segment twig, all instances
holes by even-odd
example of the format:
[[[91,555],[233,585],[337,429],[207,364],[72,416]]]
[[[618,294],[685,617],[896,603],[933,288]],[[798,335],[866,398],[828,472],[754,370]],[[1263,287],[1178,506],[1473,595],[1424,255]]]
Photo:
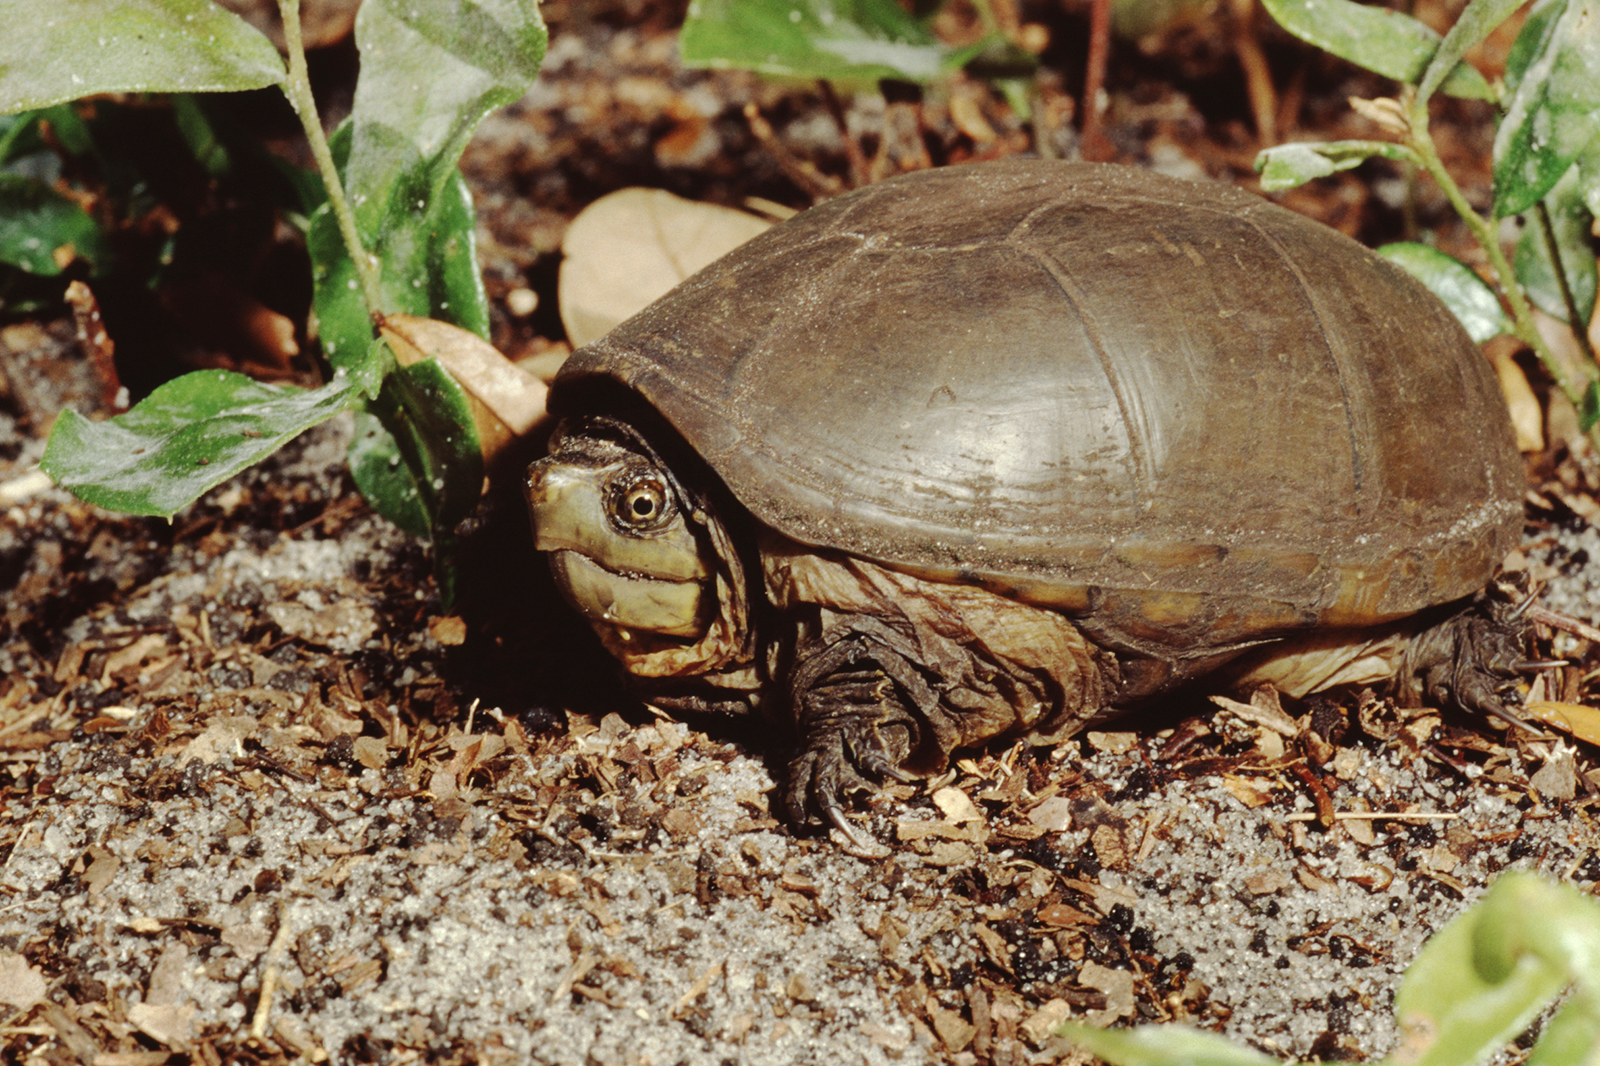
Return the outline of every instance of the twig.
[[[1535,605],[1528,608],[1526,615],[1529,620],[1561,630],[1588,640],[1600,643],[1600,630],[1578,619],[1552,611],[1541,606]]]
[[[292,926],[287,907],[281,907],[279,913],[279,927],[267,951],[265,967],[262,977],[260,994],[251,1025],[251,1036],[259,1041],[265,1038],[276,988],[280,974],[280,964],[292,931]]]

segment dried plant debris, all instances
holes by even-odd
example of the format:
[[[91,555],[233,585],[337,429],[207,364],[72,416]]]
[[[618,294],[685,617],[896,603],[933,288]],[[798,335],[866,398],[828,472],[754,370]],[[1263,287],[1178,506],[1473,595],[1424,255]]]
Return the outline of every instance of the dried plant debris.
[[[976,752],[938,780],[875,798],[863,820],[885,857],[859,859],[825,839],[798,837],[773,818],[765,753],[676,721],[482,703],[486,664],[525,671],[513,645],[467,660],[484,629],[438,616],[420,552],[351,501],[332,432],[299,444],[261,473],[220,489],[174,526],[104,518],[49,490],[11,508],[3,535],[15,577],[1,639],[0,1003],[9,1058],[56,1062],[63,1048],[83,1061],[462,1061],[759,1063],[1055,1061],[1051,1030],[1067,1017],[1105,1024],[1181,1018],[1295,1056],[1364,1057],[1392,1047],[1387,998],[1419,945],[1508,867],[1535,869],[1591,889],[1600,881],[1594,749],[1565,739],[1526,739],[1369,698],[1288,706],[1270,690],[1095,732],[1057,749]]]

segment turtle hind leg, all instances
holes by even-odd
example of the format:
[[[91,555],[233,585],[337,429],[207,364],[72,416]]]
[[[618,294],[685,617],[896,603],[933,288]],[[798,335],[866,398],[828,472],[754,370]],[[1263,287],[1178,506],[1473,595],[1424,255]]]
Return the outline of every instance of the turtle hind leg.
[[[903,768],[930,740],[930,714],[937,714],[937,698],[919,670],[899,654],[870,638],[859,636],[838,642],[809,658],[796,670],[790,686],[790,700],[800,736],[800,753],[790,762],[783,800],[790,822],[803,826],[818,814],[854,840],[855,832],[843,814],[851,794],[876,791],[889,781],[907,782],[917,779]]]
[[[1505,591],[1493,585],[1475,597],[1469,605],[1417,633],[1407,645],[1396,679],[1396,687],[1404,687],[1434,706],[1453,707],[1500,720],[1538,735],[1543,733],[1512,710],[1521,703],[1519,667],[1524,663],[1527,631],[1526,603],[1512,603]]]

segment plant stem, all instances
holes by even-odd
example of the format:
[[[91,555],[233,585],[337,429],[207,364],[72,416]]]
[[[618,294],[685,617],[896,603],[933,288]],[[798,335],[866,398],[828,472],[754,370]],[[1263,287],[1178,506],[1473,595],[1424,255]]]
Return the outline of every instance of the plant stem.
[[[378,261],[365,251],[325,134],[322,127],[310,85],[299,17],[299,0],[278,0],[288,54],[288,76],[283,90],[301,123],[327,192],[329,202],[353,265],[368,313],[375,319],[383,312],[383,304]]]
[[[1560,251],[1546,202],[1542,199],[1535,204],[1536,222],[1540,230],[1553,273],[1560,289],[1568,316],[1567,321],[1574,325],[1573,334],[1580,347],[1590,362],[1596,362],[1596,354],[1590,342],[1586,329],[1576,328],[1576,324],[1582,323],[1584,318],[1578,307]]]
[[[1583,368],[1583,381],[1576,378],[1548,346],[1537,328],[1530,303],[1500,245],[1497,218],[1482,216],[1470,205],[1442,162],[1429,132],[1426,100],[1413,100],[1408,114],[1411,146],[1417,153],[1424,167],[1437,183],[1485,252],[1500,288],[1510,306],[1518,338],[1532,349],[1565,397],[1581,412],[1585,391],[1591,383],[1600,379],[1600,367],[1591,361]],[[1587,434],[1594,447],[1600,451],[1600,425],[1595,425]]]

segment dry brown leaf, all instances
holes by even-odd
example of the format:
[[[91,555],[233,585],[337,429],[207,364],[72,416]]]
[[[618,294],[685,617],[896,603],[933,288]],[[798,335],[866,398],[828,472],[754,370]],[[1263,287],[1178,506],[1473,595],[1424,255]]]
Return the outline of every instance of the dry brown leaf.
[[[927,1007],[928,1015],[935,1032],[948,1051],[953,1052],[962,1051],[972,1040],[976,1032],[976,1027],[962,1017],[960,1013],[942,1006],[930,997]]]
[[[1254,778],[1246,778],[1232,774],[1224,774],[1222,778],[1224,788],[1248,808],[1254,809],[1272,801],[1272,781]]]
[[[952,787],[945,787],[935,791],[932,796],[933,802],[944,815],[947,821],[954,824],[983,820],[983,816],[963,790]]]
[[[47,984],[40,970],[29,965],[22,955],[11,952],[0,952],[0,1002],[14,1007],[21,1011],[25,1011],[44,999],[47,988]]]
[[[255,719],[245,716],[219,716],[211,721],[207,728],[185,746],[179,761],[180,769],[195,759],[208,766],[213,764],[224,755],[243,752],[239,746],[243,740],[253,734],[258,724]]]
[[[1543,701],[1525,703],[1522,709],[1524,716],[1561,730],[1580,740],[1600,746],[1600,709],[1571,703]]]
[[[1071,1015],[1071,1006],[1065,999],[1053,998],[1024,1020],[1019,1027],[1028,1041],[1035,1046],[1042,1046]]]
[[[82,875],[82,880],[92,897],[101,894],[110,883],[122,864],[121,859],[113,853],[99,846],[91,846],[87,851],[92,861]]]
[[[685,278],[770,227],[771,222],[735,209],[690,201],[661,190],[630,188],[616,191],[589,205],[574,219],[563,240],[564,259],[557,288],[561,318],[575,348],[590,343],[661,296]]]
[[[1111,754],[1121,754],[1133,749],[1138,742],[1138,735],[1132,732],[1105,732],[1090,730],[1085,735],[1086,739],[1095,750]]]
[[[166,651],[167,645],[166,637],[162,634],[154,633],[142,636],[132,644],[111,653],[108,657],[100,679],[102,684],[108,684],[115,675],[131,667],[136,667]]]
[[[197,1004],[162,1004],[140,1003],[129,1007],[127,1011],[128,1020],[157,1042],[179,1050],[186,1050],[193,1035],[193,1021],[198,1009]]]
[[[1027,816],[1029,822],[1048,831],[1064,831],[1072,827],[1072,803],[1064,797],[1054,796],[1041,802],[1028,811]]]
[[[1292,887],[1293,881],[1284,870],[1278,867],[1270,867],[1251,875],[1245,879],[1244,886],[1252,895],[1259,896],[1281,891]]]
[[[1084,963],[1076,979],[1078,984],[1100,991],[1106,995],[1107,1004],[1104,1009],[1091,1013],[1086,1020],[1091,1026],[1104,1027],[1119,1018],[1132,1015],[1134,1008],[1134,975],[1130,971],[1107,968],[1090,960]]]
[[[933,845],[925,861],[930,865],[938,867],[968,866],[976,861],[976,852],[970,844],[953,841],[942,841]]]
[[[1264,727],[1285,737],[1294,737],[1298,732],[1298,726],[1277,704],[1276,691],[1269,686],[1261,686],[1252,696],[1252,702],[1245,703],[1218,695],[1209,696],[1211,702],[1251,724]],[[1271,692],[1269,697],[1262,691]]]
[[[1504,393],[1514,429],[1518,450],[1524,453],[1537,453],[1545,450],[1543,409],[1524,372],[1512,356],[1521,343],[1506,335],[1488,343],[1485,347],[1493,365]]]
[[[451,615],[431,618],[428,625],[429,636],[440,644],[447,646],[460,646],[466,642],[466,624],[462,618]]]

